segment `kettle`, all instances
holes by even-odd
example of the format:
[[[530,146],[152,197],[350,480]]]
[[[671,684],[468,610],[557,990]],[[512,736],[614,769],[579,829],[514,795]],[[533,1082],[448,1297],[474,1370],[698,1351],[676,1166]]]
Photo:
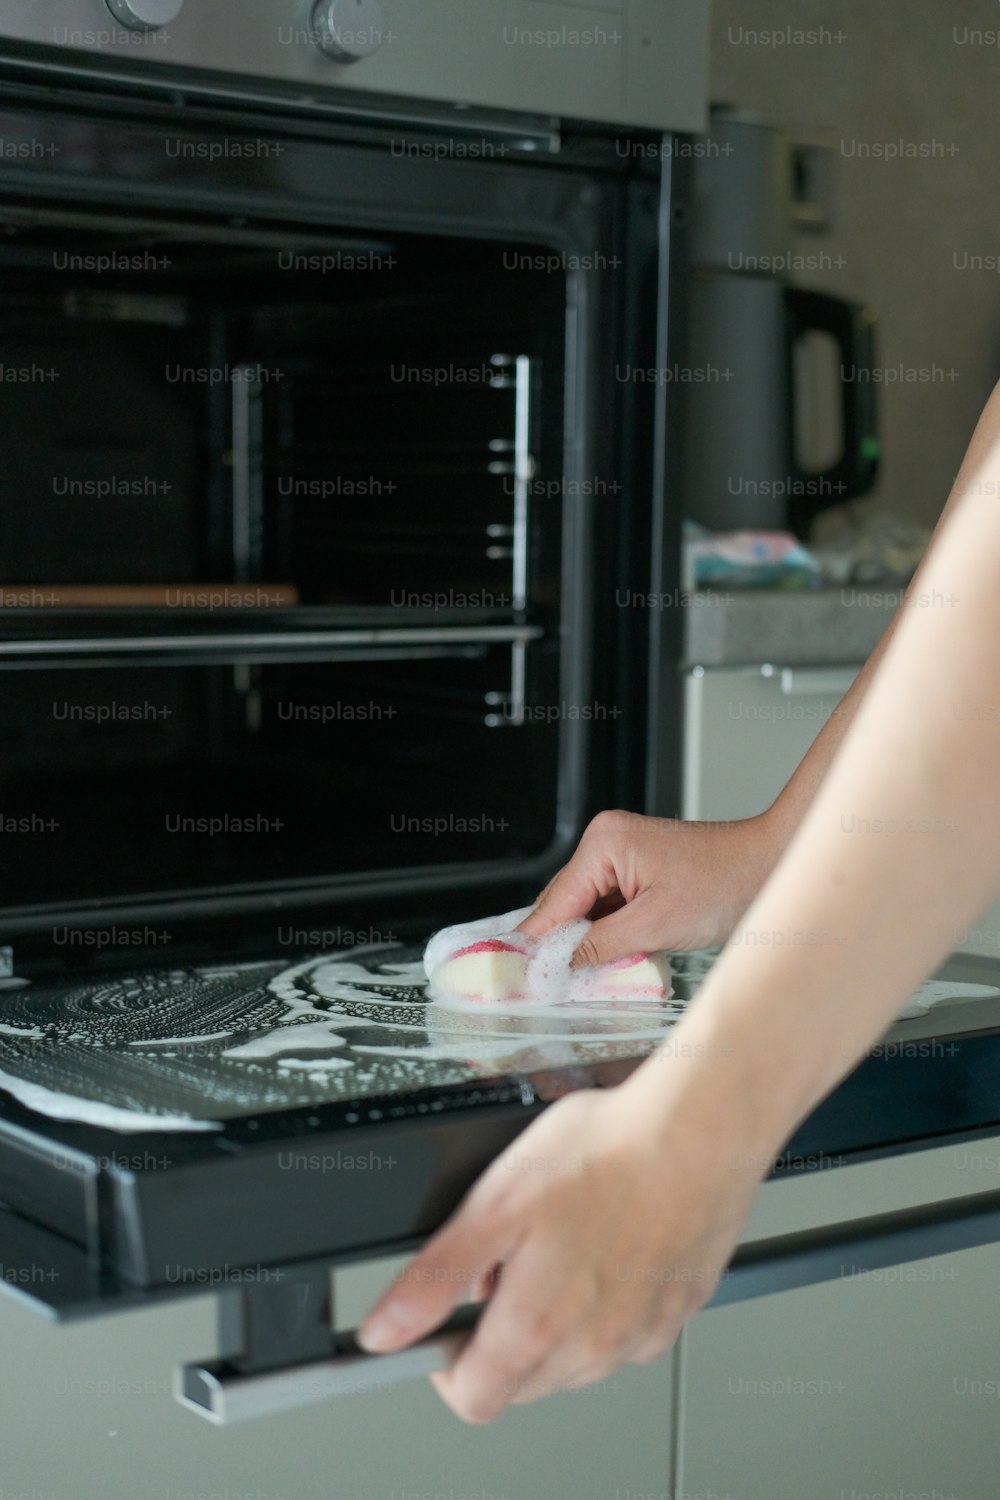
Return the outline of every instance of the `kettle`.
[[[795,261],[790,248],[794,186],[794,152],[789,138],[753,117],[717,109],[708,135],[696,142],[691,229],[692,266],[687,313],[686,381],[683,393],[683,514],[716,531],[790,529],[803,538],[820,511],[870,491],[879,472],[873,371],[875,313],[866,305],[789,285],[784,277]],[[811,470],[798,459],[802,404],[801,361],[807,352],[803,341],[813,332],[830,336],[836,346],[840,369],[828,398],[839,406],[840,451],[829,464]]]

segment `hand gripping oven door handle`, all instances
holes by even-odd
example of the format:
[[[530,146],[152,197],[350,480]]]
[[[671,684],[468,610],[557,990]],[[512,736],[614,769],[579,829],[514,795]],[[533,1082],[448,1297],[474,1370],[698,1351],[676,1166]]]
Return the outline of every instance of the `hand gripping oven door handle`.
[[[852,1277],[930,1256],[943,1255],[1000,1241],[1000,1189],[754,1241],[739,1247],[707,1306],[714,1308],[800,1287],[845,1278],[847,1257]],[[176,1396],[181,1403],[217,1425],[228,1425],[340,1396],[384,1388],[448,1367],[471,1336],[483,1308],[468,1305],[428,1339],[396,1354],[372,1355],[361,1352],[354,1335],[342,1336],[335,1356],[246,1375],[224,1360],[182,1367],[177,1371]]]
[[[310,1405],[336,1397],[355,1395],[400,1384],[448,1368],[468,1341],[483,1309],[478,1305],[462,1308],[451,1320],[426,1339],[397,1353],[381,1355],[367,1353],[360,1348],[354,1333],[337,1336],[337,1351],[332,1357],[246,1374],[224,1359],[179,1367],[175,1373],[175,1397],[180,1403],[216,1425],[225,1426]]]

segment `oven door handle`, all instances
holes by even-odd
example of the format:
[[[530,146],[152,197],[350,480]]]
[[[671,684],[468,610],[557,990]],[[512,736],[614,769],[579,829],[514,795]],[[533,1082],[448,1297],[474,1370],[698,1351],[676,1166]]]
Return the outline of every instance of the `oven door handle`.
[[[852,1220],[842,1220],[806,1230],[747,1242],[739,1247],[708,1305],[712,1308],[829,1281],[878,1276],[882,1271],[911,1261],[945,1255],[1000,1242],[1000,1188],[985,1192],[931,1202]]]
[[[707,1307],[712,1308],[813,1284],[871,1274],[913,1260],[947,1254],[1000,1241],[1000,1189],[749,1242],[739,1247]],[[261,1372],[243,1373],[224,1360],[181,1367],[177,1372],[176,1395],[181,1403],[217,1425],[228,1425],[329,1399],[388,1387],[447,1368],[471,1336],[483,1308],[469,1304],[429,1338],[396,1354],[374,1355],[362,1352],[353,1334],[339,1336],[334,1356]]]
[[[469,1304],[427,1339],[396,1353],[380,1355],[363,1352],[353,1333],[338,1337],[338,1352],[330,1357],[268,1371],[243,1373],[224,1359],[179,1367],[175,1374],[175,1397],[180,1403],[220,1427],[270,1415],[338,1397],[362,1394],[400,1384],[448,1368],[471,1336],[483,1307]]]

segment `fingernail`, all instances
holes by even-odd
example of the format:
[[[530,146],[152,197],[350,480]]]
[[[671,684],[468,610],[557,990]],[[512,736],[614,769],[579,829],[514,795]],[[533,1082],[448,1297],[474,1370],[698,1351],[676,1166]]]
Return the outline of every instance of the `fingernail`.
[[[405,1320],[391,1304],[375,1312],[358,1330],[357,1341],[362,1348],[371,1353],[385,1352],[392,1349],[400,1342],[406,1331]]]

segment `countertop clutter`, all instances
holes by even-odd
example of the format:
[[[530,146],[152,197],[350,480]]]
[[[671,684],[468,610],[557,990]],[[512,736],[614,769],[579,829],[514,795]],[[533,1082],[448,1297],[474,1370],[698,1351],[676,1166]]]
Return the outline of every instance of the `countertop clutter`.
[[[859,665],[868,657],[901,601],[930,540],[930,531],[894,514],[873,513],[855,503],[837,507],[819,519],[805,545],[791,531],[748,529],[716,533],[690,520],[684,522],[682,537],[682,575],[686,613],[684,665],[709,667],[770,664],[781,665]],[[924,602],[918,590],[913,603]]]

